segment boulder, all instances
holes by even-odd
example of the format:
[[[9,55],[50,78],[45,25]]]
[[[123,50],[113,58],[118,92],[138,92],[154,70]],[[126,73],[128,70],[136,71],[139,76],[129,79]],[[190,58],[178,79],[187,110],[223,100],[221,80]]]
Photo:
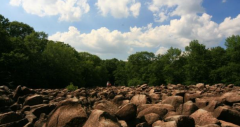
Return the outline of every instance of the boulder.
[[[149,124],[147,125],[152,125],[155,121],[159,120],[160,116],[158,114],[154,113],[150,113],[145,115],[144,116],[145,121]]]
[[[24,103],[23,104],[23,105],[27,105],[32,106],[33,105],[42,104],[43,103],[43,99],[41,95],[36,95],[38,94],[29,96],[26,98]]]
[[[86,122],[83,127],[121,127],[121,124],[119,123],[118,122],[116,118],[116,117],[113,116],[106,112],[101,110],[96,109],[94,110],[93,110]]]
[[[215,109],[214,114],[213,113],[214,117],[215,117],[220,120],[222,120],[233,123],[239,125],[240,125],[240,112],[239,112],[235,110],[227,108],[229,107],[220,106],[219,107]]]
[[[221,127],[240,127],[240,126],[235,124],[231,123],[221,120],[220,119]]]
[[[132,103],[138,106],[138,105],[145,104],[147,103],[147,99],[146,95],[142,94],[138,94],[134,96],[133,96],[131,100],[129,101]]]
[[[177,125],[177,127],[195,127],[195,124],[194,119],[188,116],[184,115],[177,115],[173,116],[170,116],[166,118],[165,119],[166,122],[173,121],[175,121]]]
[[[219,120],[214,117],[213,116],[211,113],[203,109],[199,109],[192,114],[189,116],[192,117],[194,120],[196,125],[200,125],[201,126],[211,124],[220,124]]]
[[[152,106],[143,110],[138,113],[137,118],[140,118],[147,114],[151,113],[155,113],[158,114],[160,119],[164,119],[163,118],[168,112],[168,110],[164,108],[157,106]]]
[[[131,103],[124,105],[122,108],[117,111],[116,115],[120,120],[124,120],[127,121],[133,119],[135,119],[137,112],[137,106]]]
[[[195,105],[196,104],[191,101],[189,101],[183,104],[183,106],[182,113],[180,114],[185,115],[190,115],[196,111],[197,109],[198,111],[198,107]]]
[[[162,104],[169,104],[172,105],[176,110],[182,103],[183,105],[183,97],[179,96],[171,96],[169,97],[168,97],[162,101]]]
[[[0,125],[3,124],[9,123],[23,119],[22,118],[22,117],[14,112],[6,112],[8,113],[0,114]]]
[[[83,125],[87,119],[87,115],[85,111],[80,104],[79,104],[75,102],[66,102],[61,105],[57,107],[56,108],[49,116],[48,120],[46,124],[46,127],[56,127],[71,126],[75,126],[79,127],[83,126]]]
[[[152,125],[152,127],[178,127],[176,122],[174,121],[165,122],[163,121],[157,120],[159,121],[154,122]]]
[[[102,110],[109,113],[109,114],[114,115],[118,110],[118,109],[117,105],[116,105],[110,101],[104,100],[97,102],[94,104],[94,109]]]

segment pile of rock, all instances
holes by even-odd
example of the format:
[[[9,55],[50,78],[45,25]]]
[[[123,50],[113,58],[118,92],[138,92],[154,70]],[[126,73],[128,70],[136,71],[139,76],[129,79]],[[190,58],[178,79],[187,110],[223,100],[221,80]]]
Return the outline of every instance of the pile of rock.
[[[218,84],[211,86],[200,83],[195,85],[186,86],[179,84],[175,85],[173,84],[157,86],[149,86],[146,84],[135,87],[116,86],[108,87],[98,87],[93,89],[81,88],[71,92],[66,89],[31,89],[23,86],[18,86],[14,91],[5,86],[0,86],[0,127],[83,127],[165,127],[240,127],[240,87],[229,84],[231,85]]]

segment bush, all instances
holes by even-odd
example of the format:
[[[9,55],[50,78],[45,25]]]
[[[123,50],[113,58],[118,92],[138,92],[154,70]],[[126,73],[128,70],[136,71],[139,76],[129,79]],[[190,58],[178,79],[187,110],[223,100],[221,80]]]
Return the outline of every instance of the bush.
[[[72,82],[65,88],[69,90],[67,91],[74,91],[79,88],[77,87],[79,86],[74,86]]]

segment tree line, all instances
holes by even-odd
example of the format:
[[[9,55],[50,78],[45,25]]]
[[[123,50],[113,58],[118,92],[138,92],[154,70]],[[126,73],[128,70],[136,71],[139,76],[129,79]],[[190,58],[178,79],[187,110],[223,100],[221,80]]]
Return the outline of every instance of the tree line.
[[[185,51],[181,51],[180,49],[171,47],[165,54],[161,54],[155,55],[154,53],[145,51],[140,52],[130,55],[126,61],[119,60],[115,58],[111,59],[103,60],[96,55],[86,52],[79,52],[69,45],[62,42],[48,40],[48,35],[43,32],[37,32],[30,25],[20,22],[14,21],[10,22],[8,19],[1,15],[0,16],[0,85],[8,85],[13,87],[17,85],[22,85],[34,88],[61,88],[65,87],[71,83],[80,87],[86,87],[105,86],[107,81],[109,81],[113,84],[118,85],[132,86],[146,83],[150,85],[158,85],[172,83],[174,84],[181,83],[186,85],[199,83],[200,82],[212,84],[217,83],[223,83],[227,84],[232,83],[236,85],[240,85],[240,35],[234,35],[225,40],[226,49],[219,47],[208,48],[196,40],[191,41],[188,46],[185,47]]]

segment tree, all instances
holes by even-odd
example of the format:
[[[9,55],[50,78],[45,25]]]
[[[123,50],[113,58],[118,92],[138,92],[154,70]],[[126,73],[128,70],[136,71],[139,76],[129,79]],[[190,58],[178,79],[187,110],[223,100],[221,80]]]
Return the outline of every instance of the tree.
[[[55,42],[51,41],[49,42],[48,42],[46,47],[44,51],[43,52],[44,63],[45,65],[44,70],[46,74],[45,77],[48,82],[49,87],[55,88],[57,87],[59,88],[64,87],[70,83],[71,82],[78,86],[83,86],[83,82],[80,77],[82,76],[81,74],[83,70],[81,66],[80,58],[79,60],[78,57],[78,52],[73,48],[69,45],[65,44],[62,42]]]
[[[208,64],[210,59],[209,56],[210,56],[208,51],[205,47],[205,45],[201,44],[196,40],[190,42],[189,46],[185,47],[187,58],[187,64],[185,65],[186,77],[186,84],[195,84],[200,82],[207,83],[209,78],[209,69]]]
[[[155,55],[154,54],[150,52],[145,51],[143,52],[138,52],[129,56],[128,59],[127,65],[128,81],[128,85],[136,85],[144,83],[148,83],[150,79],[150,73],[151,73],[148,66],[152,64],[153,60],[155,59]]]
[[[115,79],[114,72],[117,68],[117,67],[119,60],[115,58],[111,59],[103,60],[102,62],[102,66],[106,68],[107,72],[107,76],[108,80],[109,81],[113,84],[115,84]]]
[[[81,61],[81,66],[83,69],[82,76],[81,78],[84,83],[88,87],[100,86],[104,86],[106,85],[107,77],[107,69],[103,66],[102,65],[102,61],[98,56],[85,52],[80,52],[79,54]]]
[[[128,75],[126,67],[126,63],[128,62],[120,60],[117,64],[117,67],[115,71],[114,69],[113,75],[114,73],[114,77],[115,83],[116,85],[125,86],[128,84]]]
[[[176,48],[172,48],[172,46],[167,52],[167,53],[162,56],[161,59],[161,60],[164,64],[163,72],[162,72],[166,83],[179,83],[183,82],[185,78],[184,75],[184,71],[183,67],[185,63],[184,59],[185,58],[181,56],[181,50]]]

